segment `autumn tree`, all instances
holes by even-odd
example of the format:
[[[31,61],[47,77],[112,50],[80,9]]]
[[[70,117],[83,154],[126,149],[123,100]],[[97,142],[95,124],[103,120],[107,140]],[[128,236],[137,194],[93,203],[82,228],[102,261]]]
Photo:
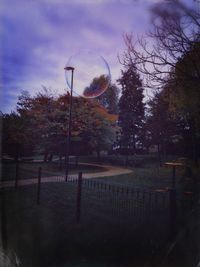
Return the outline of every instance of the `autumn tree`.
[[[19,100],[23,106],[23,112],[12,112],[9,114],[3,114],[2,117],[2,153],[14,157],[16,162],[20,156],[29,156],[33,153],[34,145],[34,132],[31,127],[31,121],[29,116],[28,116],[26,111],[30,110],[31,104],[31,98],[29,94],[25,91],[20,95]]]
[[[34,144],[34,150],[44,155],[44,160],[52,160],[53,154],[60,155],[60,159],[66,155],[67,147],[67,139],[69,120],[69,111],[70,95],[68,94],[61,95],[58,97],[54,97],[47,92],[40,93],[32,97],[24,91],[19,97],[16,117],[17,115],[20,121],[22,118],[26,118],[27,123],[25,130],[21,132],[25,134],[28,132],[32,134],[31,137],[29,134],[30,142]],[[80,154],[95,151],[99,154],[102,149],[109,150],[114,138],[115,131],[113,130],[115,126],[116,116],[111,114],[99,104],[90,100],[79,97],[73,97],[72,121],[71,136],[72,134],[70,152],[73,154]]]
[[[51,160],[52,153],[55,149],[55,145],[56,145],[55,141],[58,129],[57,124],[55,120],[55,101],[51,95],[48,92],[44,91],[39,93],[35,96],[31,97],[24,91],[20,96],[17,105],[17,110],[18,114],[22,117],[24,116],[29,119],[29,124],[26,128],[34,133],[33,139],[35,144],[35,149],[44,153],[44,161],[48,160],[48,155]]]
[[[92,150],[96,151],[98,157],[100,157],[100,154],[102,150],[107,151],[111,150],[113,144],[116,138],[116,127],[117,115],[111,114],[102,106],[98,104],[92,104],[91,108],[92,112],[92,117],[88,118],[86,125],[87,125],[87,130],[82,134],[83,138],[83,140],[87,140],[89,145],[92,149]]]
[[[33,134],[30,130],[29,125],[28,118],[24,116],[20,117],[18,113],[13,112],[10,114],[3,114],[2,117],[2,154],[4,154],[8,155],[12,157],[17,161],[18,160],[20,156],[30,156],[33,152],[33,150],[34,146],[32,136],[33,138]]]

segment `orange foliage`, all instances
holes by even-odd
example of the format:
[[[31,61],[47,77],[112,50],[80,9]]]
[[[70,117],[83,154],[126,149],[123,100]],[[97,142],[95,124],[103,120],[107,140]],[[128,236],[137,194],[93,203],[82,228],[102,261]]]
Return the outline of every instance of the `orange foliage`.
[[[94,108],[96,112],[100,114],[104,117],[111,122],[116,122],[118,119],[118,115],[114,114],[112,114],[108,113],[107,109],[100,105],[96,106],[94,107],[96,108]]]

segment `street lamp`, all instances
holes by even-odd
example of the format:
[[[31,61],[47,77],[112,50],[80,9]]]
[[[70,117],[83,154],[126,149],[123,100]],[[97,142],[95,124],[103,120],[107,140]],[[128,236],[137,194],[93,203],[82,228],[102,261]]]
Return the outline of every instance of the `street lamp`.
[[[73,85],[74,68],[75,67],[68,66],[64,68],[64,70],[69,71],[71,71],[71,80],[70,101],[69,113],[68,130],[67,147],[66,164],[65,181],[67,182],[69,170],[69,160],[70,150],[71,134],[71,125],[72,109],[72,101]]]

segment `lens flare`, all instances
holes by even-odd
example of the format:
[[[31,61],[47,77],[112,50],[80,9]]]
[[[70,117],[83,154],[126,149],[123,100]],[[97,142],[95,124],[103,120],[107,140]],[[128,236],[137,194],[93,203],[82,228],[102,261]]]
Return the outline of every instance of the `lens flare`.
[[[68,87],[71,88],[71,72],[69,71],[70,67],[74,68],[73,91],[77,94],[85,98],[94,98],[99,96],[105,92],[108,87],[111,80],[110,69],[108,64],[103,57],[98,55],[91,51],[82,51],[70,57],[66,65],[65,70],[65,75]]]

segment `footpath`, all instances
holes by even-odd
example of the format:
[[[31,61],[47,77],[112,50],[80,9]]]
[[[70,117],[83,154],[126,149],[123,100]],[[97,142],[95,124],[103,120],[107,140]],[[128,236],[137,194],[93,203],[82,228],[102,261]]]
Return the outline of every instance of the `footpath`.
[[[108,165],[104,165],[90,164],[85,163],[84,165],[92,165],[106,169],[105,171],[93,173],[83,173],[83,179],[87,179],[98,178],[107,177],[125,174],[130,174],[128,173],[134,172],[132,170],[119,167],[112,166]],[[57,182],[64,182],[65,180],[65,176],[63,176],[59,175],[61,176],[42,177],[41,180],[42,183]],[[19,178],[17,186],[22,186],[34,184],[38,183],[38,178],[35,178],[31,179],[20,179]],[[11,180],[13,181],[0,181],[0,188],[15,187],[15,180]],[[70,174],[69,177],[72,178],[76,178],[79,176],[76,174]]]

